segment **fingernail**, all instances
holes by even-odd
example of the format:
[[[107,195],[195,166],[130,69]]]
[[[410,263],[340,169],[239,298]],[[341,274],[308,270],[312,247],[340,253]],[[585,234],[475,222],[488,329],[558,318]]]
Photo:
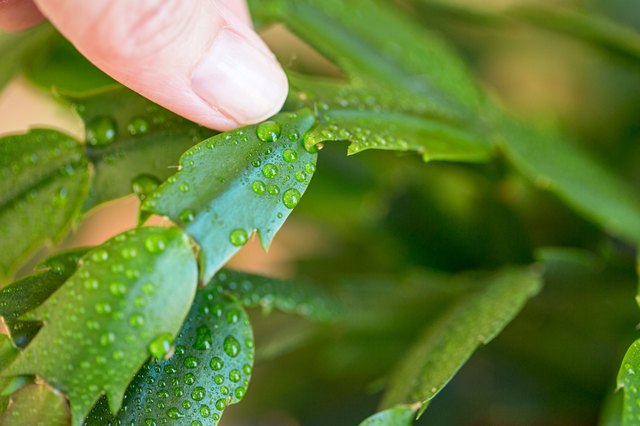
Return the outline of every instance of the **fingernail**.
[[[212,46],[196,67],[191,77],[191,84],[194,92],[212,106],[240,124],[249,124],[263,120],[279,111],[287,94],[287,80],[282,68],[262,46],[256,46],[243,36],[228,28],[223,28],[217,36]]]

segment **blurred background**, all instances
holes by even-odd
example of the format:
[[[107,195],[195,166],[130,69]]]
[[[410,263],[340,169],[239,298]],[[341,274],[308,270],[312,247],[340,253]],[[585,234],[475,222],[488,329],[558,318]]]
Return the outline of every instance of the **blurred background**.
[[[615,379],[623,354],[637,334],[639,316],[635,299],[634,249],[587,222],[552,195],[526,182],[499,156],[487,165],[425,164],[415,155],[371,151],[346,158],[344,145],[327,145],[319,157],[318,171],[300,205],[265,255],[254,240],[233,259],[231,267],[267,275],[308,280],[325,287],[353,309],[349,320],[332,325],[317,325],[281,314],[252,312],[256,338],[257,360],[250,390],[242,404],[230,408],[223,419],[224,426],[354,425],[375,410],[387,376],[421,330],[456,296],[447,284],[453,273],[538,261],[546,264],[545,288],[497,339],[479,350],[442,393],[437,396],[418,424],[443,425],[581,425],[614,424],[619,395],[614,394]],[[561,129],[635,187],[640,188],[640,63],[598,40],[587,40],[572,29],[556,25],[546,10],[570,10],[640,30],[640,0],[519,1],[515,0],[403,0],[397,5],[454,46],[492,97],[520,117]],[[0,133],[18,132],[34,126],[54,126],[82,139],[83,129],[79,117],[19,76],[0,94]],[[137,199],[133,195],[93,210],[63,244],[67,247],[94,245],[136,224]],[[340,71],[281,26],[264,27],[262,34],[284,64],[296,70],[338,76]]]

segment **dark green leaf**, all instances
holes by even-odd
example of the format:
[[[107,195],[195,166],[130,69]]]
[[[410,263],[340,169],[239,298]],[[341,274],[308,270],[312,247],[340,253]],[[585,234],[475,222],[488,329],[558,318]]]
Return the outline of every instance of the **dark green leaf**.
[[[153,360],[143,367],[127,390],[122,408],[115,418],[118,424],[142,423],[149,424],[189,425],[193,424],[216,425],[225,407],[240,401],[246,393],[253,365],[254,351],[252,332],[247,315],[239,304],[220,293],[219,288],[212,284],[198,290],[193,307],[176,341],[175,354],[167,360]],[[86,424],[98,426],[106,424],[111,418],[103,402],[93,410]]]
[[[68,136],[53,130],[34,129],[25,134],[4,137],[0,139],[0,172],[2,176],[0,183],[0,246],[12,248],[0,251],[0,278],[10,274],[18,263],[45,242],[57,240],[64,235],[77,215],[87,194],[89,178],[87,160],[79,143]]]
[[[17,348],[12,343],[10,338],[4,334],[0,334],[0,373],[9,365],[13,362],[19,353]],[[6,389],[11,386],[13,379],[0,376],[0,420],[9,402],[9,397]]]
[[[432,398],[445,386],[479,346],[490,342],[519,312],[527,300],[538,292],[541,286],[540,275],[532,269],[503,269],[478,283],[478,289],[467,294],[451,309],[431,326],[427,327],[403,360],[398,366],[382,402],[382,407],[390,407],[399,403],[423,403],[423,410]]]
[[[361,422],[359,426],[408,426],[412,425],[415,418],[415,410],[420,407],[415,407],[403,405],[388,409],[375,414],[369,417],[362,422]]]
[[[114,85],[115,81],[97,68],[78,52],[72,44],[59,34],[54,34],[42,48],[36,50],[25,58],[23,67],[26,77],[36,84],[47,90],[53,89],[74,92],[84,92]]]
[[[535,130],[505,118],[502,125],[502,134],[498,142],[509,158],[520,171],[540,187],[555,193],[573,207],[606,230],[636,243],[640,242],[640,195],[620,179],[566,139],[557,135]]]
[[[4,426],[66,426],[70,424],[71,416],[68,406],[63,395],[58,391],[46,384],[31,384],[22,388],[13,394],[10,398],[9,406],[4,414],[0,419],[0,423]]]
[[[617,379],[617,384],[619,388],[624,388],[624,397],[622,419],[622,426],[629,426],[636,425],[640,419],[640,404],[637,402],[640,397],[640,339],[634,342],[628,350],[624,357]]]
[[[246,307],[260,307],[267,313],[275,308],[287,313],[296,313],[315,320],[324,321],[335,318],[341,310],[336,301],[331,300],[314,289],[301,284],[225,269],[216,274],[208,285],[218,287],[225,293]]]
[[[287,113],[274,116],[272,120],[259,125],[249,126],[208,139],[187,151],[180,159],[180,171],[169,179],[150,197],[144,201],[141,208],[143,212],[168,216],[198,242],[202,251],[202,281],[207,282],[223,264],[246,243],[255,229],[259,234],[263,247],[268,247],[272,239],[302,196],[315,170],[317,155],[306,151],[302,144],[302,136],[315,124],[311,111],[303,110],[296,113]]]
[[[94,166],[95,172],[91,192],[85,207],[90,208],[102,202],[110,200],[135,192],[144,197],[149,190],[153,190],[160,182],[175,172],[180,155],[192,145],[214,133],[186,120],[156,105],[137,94],[120,86],[115,87],[84,95],[64,95],[72,104],[85,123],[87,153]]]
[[[2,61],[0,61],[0,89],[2,89],[15,73],[20,69],[23,59],[37,51],[37,49],[44,45],[54,33],[53,29],[50,25],[45,24],[26,31],[11,33],[4,33],[0,32],[0,57],[2,57]]]
[[[45,303],[30,314],[26,319],[46,321],[42,329],[7,371],[6,375],[36,374],[65,392],[70,400],[74,425],[79,425],[102,393],[106,393],[111,407],[115,412],[120,406],[125,389],[151,352],[156,353],[155,346],[161,346],[176,335],[193,299],[196,285],[197,269],[190,242],[185,235],[175,228],[138,228],[120,235],[87,253],[76,273]]]

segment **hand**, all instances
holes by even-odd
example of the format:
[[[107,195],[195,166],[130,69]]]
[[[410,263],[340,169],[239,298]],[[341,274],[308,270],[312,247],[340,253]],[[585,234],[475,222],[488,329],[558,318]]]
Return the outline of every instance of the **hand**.
[[[93,63],[118,81],[144,96],[186,118],[211,128],[226,130],[245,124],[258,122],[278,112],[282,105],[288,91],[286,75],[268,48],[252,29],[248,9],[244,0],[0,0],[0,28],[6,30],[20,30],[36,24],[46,17]]]

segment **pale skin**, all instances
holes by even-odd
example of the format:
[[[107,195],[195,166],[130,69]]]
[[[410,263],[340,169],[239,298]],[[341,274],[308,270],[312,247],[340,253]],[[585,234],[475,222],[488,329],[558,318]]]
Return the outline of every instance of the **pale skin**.
[[[93,63],[116,80],[151,100],[188,119],[217,130],[229,130],[236,127],[261,121],[278,112],[284,103],[288,88],[286,76],[274,56],[253,29],[245,0],[0,0],[0,31],[20,31],[31,27],[47,19]]]

